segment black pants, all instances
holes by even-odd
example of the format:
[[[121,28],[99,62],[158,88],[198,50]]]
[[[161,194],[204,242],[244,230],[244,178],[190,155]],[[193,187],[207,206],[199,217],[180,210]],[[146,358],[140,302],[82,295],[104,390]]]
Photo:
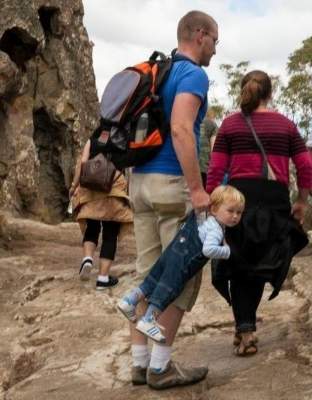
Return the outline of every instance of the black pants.
[[[264,280],[253,278],[248,279],[246,278],[238,278],[230,281],[230,286],[232,306],[234,316],[236,325],[236,331],[239,333],[256,331],[256,313],[263,294],[265,284]]]
[[[106,258],[104,259],[114,260],[117,246],[117,240],[120,228],[120,223],[113,221],[102,221],[87,219],[87,227],[84,235],[83,242],[93,242],[97,246],[100,233],[102,227],[102,244],[100,252],[100,258]]]

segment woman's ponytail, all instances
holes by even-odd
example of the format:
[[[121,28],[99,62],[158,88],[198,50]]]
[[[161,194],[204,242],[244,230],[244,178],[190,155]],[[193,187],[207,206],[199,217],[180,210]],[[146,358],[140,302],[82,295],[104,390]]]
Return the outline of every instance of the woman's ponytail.
[[[271,81],[269,77],[265,72],[261,71],[252,71],[247,74],[244,77],[241,84],[240,105],[241,110],[245,114],[251,114],[259,106],[261,101],[269,99],[271,95],[272,89]]]

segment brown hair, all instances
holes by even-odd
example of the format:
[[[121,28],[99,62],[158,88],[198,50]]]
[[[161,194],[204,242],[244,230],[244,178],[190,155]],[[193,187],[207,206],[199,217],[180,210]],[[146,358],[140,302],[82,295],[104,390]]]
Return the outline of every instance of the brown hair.
[[[246,74],[242,80],[241,84],[240,105],[241,109],[244,114],[249,114],[253,112],[259,105],[262,100],[267,100],[271,96],[272,90],[272,85],[271,80],[267,73],[259,70],[255,70]]]
[[[210,207],[217,209],[221,206],[220,205],[227,201],[232,201],[242,206],[243,208],[245,205],[245,198],[243,194],[238,190],[232,186],[230,185],[221,185],[216,187],[213,191],[210,196]]]
[[[204,29],[209,32],[214,25],[217,25],[215,21],[212,17],[205,13],[200,11],[190,11],[179,20],[177,31],[177,36],[178,42],[185,41],[189,41],[192,39],[194,32],[198,29]]]

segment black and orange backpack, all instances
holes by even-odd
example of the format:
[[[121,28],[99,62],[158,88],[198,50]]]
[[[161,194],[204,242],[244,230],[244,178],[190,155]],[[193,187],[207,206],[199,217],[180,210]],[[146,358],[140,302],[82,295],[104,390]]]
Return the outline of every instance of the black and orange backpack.
[[[164,117],[161,97],[158,94],[159,89],[168,76],[174,59],[156,51],[150,56],[149,60],[125,69],[113,76],[105,88],[100,105],[101,121],[99,131],[106,131],[106,141],[99,144],[102,153],[108,156],[118,169],[141,165],[150,160],[156,155],[164,143],[165,137],[169,130],[169,124]]]

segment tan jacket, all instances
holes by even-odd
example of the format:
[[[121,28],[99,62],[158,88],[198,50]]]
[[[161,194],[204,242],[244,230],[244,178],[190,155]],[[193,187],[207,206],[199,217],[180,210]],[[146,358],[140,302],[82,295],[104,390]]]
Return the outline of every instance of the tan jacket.
[[[124,224],[128,224],[133,222],[133,214],[130,207],[129,198],[127,194],[127,183],[123,175],[121,175],[114,184],[111,191],[108,193],[93,191],[79,186],[77,193],[73,197],[73,205],[74,215],[82,230],[84,232],[86,219],[91,219],[105,221],[111,221],[120,222]]]

